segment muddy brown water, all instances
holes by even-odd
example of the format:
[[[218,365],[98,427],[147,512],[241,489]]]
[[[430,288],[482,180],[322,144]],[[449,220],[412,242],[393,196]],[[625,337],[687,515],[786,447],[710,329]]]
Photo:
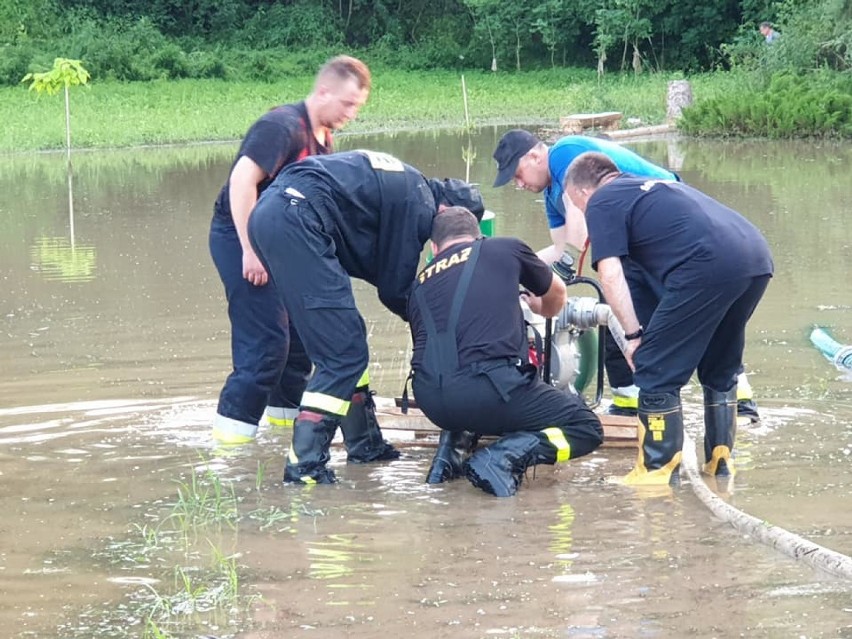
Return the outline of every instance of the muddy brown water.
[[[335,449],[332,462],[342,480],[336,487],[286,488],[279,482],[289,434],[264,427],[256,444],[233,451],[213,448],[207,434],[218,391],[229,367],[228,332],[220,283],[206,251],[211,202],[227,172],[235,144],[75,154],[73,222],[69,217],[64,157],[48,155],[0,157],[0,351],[0,505],[0,637],[374,637],[403,634],[415,637],[852,637],[852,583],[830,577],[742,536],[710,515],[689,488],[644,495],[605,482],[631,468],[632,452],[608,448],[555,469],[538,467],[515,499],[491,499],[462,481],[436,488],[422,485],[432,450],[408,445],[404,460],[377,467],[346,466],[342,451]],[[806,340],[811,325],[825,325],[842,343],[852,343],[850,145],[805,142],[710,142],[659,139],[627,145],[680,171],[686,180],[746,214],[766,233],[775,254],[777,273],[750,326],[746,360],[764,421],[741,432],[738,446],[739,474],[729,498],[738,508],[843,553],[852,554],[852,386]],[[541,202],[528,193],[490,188],[494,171],[490,154],[503,129],[488,128],[472,135],[438,132],[343,138],[343,147],[389,151],[430,175],[465,177],[480,182],[501,234],[520,235],[536,248],[548,242]],[[399,394],[409,355],[406,327],[381,308],[369,286],[356,284],[359,303],[369,325],[374,386],[383,396]],[[685,389],[688,428],[700,437],[700,388]]]

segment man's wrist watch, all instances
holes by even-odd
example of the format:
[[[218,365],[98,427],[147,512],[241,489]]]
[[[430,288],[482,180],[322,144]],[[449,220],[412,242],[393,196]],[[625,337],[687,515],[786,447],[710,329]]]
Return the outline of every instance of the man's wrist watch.
[[[643,336],[644,333],[642,325],[635,332],[629,333],[625,333],[624,337],[627,341],[631,341],[639,338]]]

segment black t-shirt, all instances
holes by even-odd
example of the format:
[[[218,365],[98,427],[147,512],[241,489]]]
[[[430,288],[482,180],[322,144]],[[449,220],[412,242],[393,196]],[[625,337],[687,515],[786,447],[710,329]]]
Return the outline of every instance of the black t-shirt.
[[[527,352],[527,341],[519,299],[519,284],[535,295],[544,295],[551,286],[553,275],[548,266],[537,257],[530,247],[518,239],[507,237],[483,238],[481,249],[456,327],[459,367],[490,359],[519,357]],[[446,330],[449,313],[461,274],[473,243],[461,243],[452,246],[437,255],[418,275],[415,286],[421,288],[438,332]],[[409,319],[413,340],[412,367],[417,371],[421,366],[427,338],[425,325],[413,292],[409,299]]]
[[[327,154],[332,152],[332,138],[328,138],[326,145],[320,145],[313,133],[305,102],[300,102],[274,108],[262,116],[250,127],[243,140],[231,169],[241,157],[246,156],[253,160],[268,176],[258,184],[257,194],[258,198],[283,168],[308,156]],[[214,208],[214,215],[224,220],[231,220],[231,213],[229,197],[229,183],[227,180],[217,198]]]
[[[626,257],[643,269],[651,280],[670,289],[679,289],[720,283],[726,280],[772,274],[773,266],[770,250],[761,232],[743,216],[690,186],[678,182],[640,178],[624,174],[597,190],[588,201],[586,218],[592,253],[592,265],[596,269],[600,260],[611,257]]]
[[[285,167],[260,199],[257,206],[279,206],[282,200],[289,201],[286,190],[291,188],[302,194],[322,219],[324,229],[334,241],[335,256],[349,275],[365,280],[377,287],[380,299],[388,309],[405,319],[407,298],[420,261],[423,246],[430,236],[437,205],[429,183],[419,170],[387,154],[371,151],[360,150],[310,157]]]

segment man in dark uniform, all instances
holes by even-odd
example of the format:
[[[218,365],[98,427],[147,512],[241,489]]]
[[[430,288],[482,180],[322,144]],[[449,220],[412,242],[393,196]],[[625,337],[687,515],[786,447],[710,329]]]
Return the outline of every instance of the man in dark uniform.
[[[567,394],[543,382],[532,365],[527,363],[528,346],[518,297],[520,284],[532,295],[527,299],[532,311],[553,317],[566,302],[565,284],[520,239],[502,237],[479,239],[477,220],[469,211],[456,206],[440,213],[431,230],[434,259],[419,274],[409,300],[409,318],[413,339],[413,389],[419,406],[430,420],[444,429],[427,483],[439,483],[462,475],[462,451],[470,446],[472,435],[502,435],[496,442],[475,452],[464,464],[464,472],[474,485],[501,498],[514,495],[528,466],[552,464],[583,456],[602,444],[603,433],[599,419],[576,394]]]
[[[611,159],[601,153],[584,153],[572,162],[565,177],[564,190],[576,207],[584,211],[591,244],[593,266],[599,273],[606,299],[624,328],[628,344],[625,355],[639,390],[639,453],[636,466],[624,480],[630,484],[663,484],[677,482],[683,441],[683,421],[679,392],[696,369],[704,391],[705,474],[726,476],[734,473],[731,457],[736,431],[737,373],[742,364],[746,325],[763,294],[774,269],[770,252],[764,236],[744,217],[695,189],[676,181],[641,178],[621,173]],[[642,293],[657,297],[651,317],[638,317],[622,268],[626,259],[644,272],[647,284]]]
[[[259,201],[249,221],[249,236],[316,368],[302,399],[285,470],[286,483],[333,483],[336,476],[327,466],[330,443],[341,420],[349,410],[352,393],[367,364],[368,353],[365,324],[355,305],[350,277],[360,278],[376,286],[382,304],[403,319],[407,319],[406,300],[418,267],[421,251],[431,232],[433,218],[441,207],[458,204],[467,206],[481,215],[484,209],[479,192],[463,181],[427,179],[416,169],[388,155],[364,150],[309,158],[285,168]]]
[[[346,56],[338,56],[328,61],[319,71],[312,92],[304,101],[272,109],[253,124],[242,142],[229,177],[216,202],[209,240],[211,253],[225,288],[231,329],[233,370],[221,391],[213,429],[213,437],[222,443],[237,444],[253,441],[264,409],[271,424],[291,427],[311,370],[311,363],[295,330],[287,328],[286,312],[272,286],[267,284],[268,275],[250,245],[246,229],[249,216],[259,196],[285,166],[309,156],[328,154],[332,149],[332,131],[354,118],[368,96],[371,80],[369,69],[359,60]],[[343,427],[349,458],[352,462],[364,462],[397,457],[398,453],[381,441],[366,370],[353,397],[353,408]]]
[[[559,260],[568,243],[581,251],[587,244],[587,233],[582,214],[565,201],[562,185],[566,171],[573,160],[584,152],[596,151],[607,155],[621,171],[641,177],[680,180],[677,174],[654,164],[630,150],[610,140],[580,135],[563,136],[550,147],[529,132],[521,129],[512,129],[502,136],[493,154],[498,166],[498,173],[493,186],[499,187],[513,180],[518,187],[536,193],[543,193],[546,215],[553,244],[537,253],[547,264]],[[606,413],[625,416],[636,416],[638,404],[638,389],[632,378],[632,373],[615,341],[607,334],[605,364],[607,376],[612,392],[612,401]],[[738,412],[746,423],[760,419],[746,374],[741,370],[738,379]],[[632,290],[644,287],[642,271],[635,272],[630,263],[624,263],[625,278]],[[634,295],[634,305],[642,300]]]

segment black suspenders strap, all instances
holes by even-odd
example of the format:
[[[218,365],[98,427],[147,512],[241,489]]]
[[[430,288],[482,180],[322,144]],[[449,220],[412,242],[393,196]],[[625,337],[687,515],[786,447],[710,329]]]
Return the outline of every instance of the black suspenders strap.
[[[433,372],[441,376],[455,372],[458,368],[458,349],[456,341],[456,328],[463,303],[468,291],[481,248],[482,242],[478,239],[474,244],[470,254],[463,268],[453,299],[445,330],[438,334],[432,314],[429,309],[420,285],[415,288],[414,295],[420,309],[427,335],[427,341],[423,364]]]

